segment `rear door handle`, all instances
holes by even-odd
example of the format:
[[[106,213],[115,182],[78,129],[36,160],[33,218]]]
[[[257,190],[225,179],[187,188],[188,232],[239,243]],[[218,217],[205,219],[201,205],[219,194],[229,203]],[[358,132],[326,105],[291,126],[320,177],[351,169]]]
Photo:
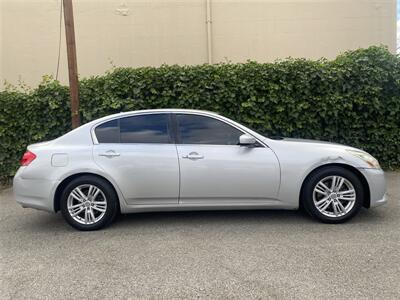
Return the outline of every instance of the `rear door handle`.
[[[100,153],[97,155],[106,157],[110,158],[115,157],[117,157],[121,155],[113,150],[109,150],[103,153]]]
[[[182,158],[194,160],[202,159],[205,157],[201,155],[196,152],[192,152],[186,155],[183,155]]]

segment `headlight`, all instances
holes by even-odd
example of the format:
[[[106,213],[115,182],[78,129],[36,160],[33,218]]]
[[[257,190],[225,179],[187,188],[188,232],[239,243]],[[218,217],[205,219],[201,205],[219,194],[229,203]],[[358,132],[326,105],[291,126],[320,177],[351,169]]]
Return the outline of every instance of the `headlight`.
[[[363,151],[357,150],[353,150],[347,149],[347,152],[361,159],[365,162],[372,168],[380,168],[379,161],[369,154]]]

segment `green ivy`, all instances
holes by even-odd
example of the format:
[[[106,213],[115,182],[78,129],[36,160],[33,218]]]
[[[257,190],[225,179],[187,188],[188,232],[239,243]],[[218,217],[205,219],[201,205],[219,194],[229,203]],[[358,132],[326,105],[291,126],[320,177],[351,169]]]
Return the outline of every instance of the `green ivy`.
[[[102,76],[88,78],[80,80],[80,111],[84,123],[106,115],[122,111],[155,108],[190,108],[216,111],[270,136],[284,136],[326,140],[347,144],[364,149],[379,159],[384,166],[390,168],[400,168],[400,58],[390,53],[385,47],[373,47],[346,52],[332,61],[324,60],[289,59],[272,63],[223,64],[191,66],[169,66],[137,68],[116,68]],[[69,99],[68,88],[53,80],[47,80],[33,90],[25,92],[7,90],[0,93],[0,177],[4,179],[14,174],[18,166],[18,161],[28,144],[54,138],[67,132],[70,127]]]

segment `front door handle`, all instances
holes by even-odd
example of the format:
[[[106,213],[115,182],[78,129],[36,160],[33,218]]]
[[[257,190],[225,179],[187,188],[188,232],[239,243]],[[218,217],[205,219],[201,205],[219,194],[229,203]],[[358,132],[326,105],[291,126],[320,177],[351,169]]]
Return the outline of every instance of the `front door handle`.
[[[110,158],[115,157],[117,157],[121,155],[113,150],[109,150],[103,153],[100,153],[97,155],[106,157]]]
[[[183,155],[182,158],[194,160],[202,159],[205,157],[201,155],[200,155],[196,152],[192,152],[187,155]]]

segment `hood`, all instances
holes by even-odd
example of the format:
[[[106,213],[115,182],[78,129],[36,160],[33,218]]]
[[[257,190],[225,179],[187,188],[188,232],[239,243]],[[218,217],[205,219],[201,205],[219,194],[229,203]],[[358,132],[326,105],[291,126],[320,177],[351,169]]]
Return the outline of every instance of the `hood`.
[[[360,151],[360,149],[355,148],[351,146],[346,145],[332,142],[317,140],[306,139],[290,138],[285,138],[282,137],[278,138],[272,138],[273,141],[278,143],[287,144],[291,143],[296,144],[301,144],[305,146],[316,147],[320,146],[323,147],[347,149],[357,150]]]
[[[321,144],[328,145],[326,144],[342,146],[347,146],[345,145],[333,142],[324,141],[318,140],[305,139],[289,138],[283,138],[280,140],[288,142],[310,143],[315,144]]]

